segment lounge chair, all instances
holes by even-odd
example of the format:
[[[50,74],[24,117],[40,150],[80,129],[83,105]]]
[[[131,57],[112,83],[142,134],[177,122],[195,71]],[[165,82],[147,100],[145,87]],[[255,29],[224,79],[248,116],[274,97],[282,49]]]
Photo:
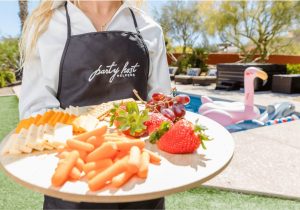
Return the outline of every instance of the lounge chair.
[[[175,79],[175,83],[190,84],[192,84],[193,80],[193,77],[198,76],[200,74],[201,70],[200,68],[191,68],[187,69],[187,74],[185,75],[176,75],[174,81]]]
[[[176,72],[177,72],[178,68],[179,67],[175,67],[171,66],[169,67],[170,79],[173,80],[174,80]]]
[[[213,83],[216,83],[217,79],[216,73],[216,69],[210,69],[207,74],[206,76],[196,76],[192,78],[192,81],[193,85],[194,85],[199,84],[197,85],[205,86],[209,85]]]

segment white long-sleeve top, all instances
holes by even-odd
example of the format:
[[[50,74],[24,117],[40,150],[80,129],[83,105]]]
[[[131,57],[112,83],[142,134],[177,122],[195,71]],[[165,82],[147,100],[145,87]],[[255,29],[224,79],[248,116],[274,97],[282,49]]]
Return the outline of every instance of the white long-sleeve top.
[[[51,108],[57,108],[61,105],[56,96],[59,80],[59,66],[67,38],[67,24],[65,8],[63,1],[55,2],[53,15],[47,30],[42,34],[38,40],[36,48],[29,61],[24,65],[23,78],[19,103],[20,119],[25,118],[37,113],[41,113]],[[171,89],[165,45],[162,29],[159,25],[142,11],[134,7],[130,6],[133,10],[135,14],[140,32],[149,50],[150,61],[150,65],[148,81],[148,99],[155,92],[161,92],[169,94]],[[72,35],[82,34],[92,32],[97,32],[89,18],[78,8],[69,1],[67,5],[70,18]],[[107,25],[106,31],[119,30],[136,32],[132,18],[128,8],[129,4],[125,2],[120,7]]]

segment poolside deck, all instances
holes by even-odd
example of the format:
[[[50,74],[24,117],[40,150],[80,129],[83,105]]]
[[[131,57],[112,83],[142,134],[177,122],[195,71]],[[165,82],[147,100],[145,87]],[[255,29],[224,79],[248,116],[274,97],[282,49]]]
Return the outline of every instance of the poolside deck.
[[[234,138],[236,146],[234,155],[232,160],[228,167],[219,175],[204,184],[205,186],[229,189],[235,191],[275,196],[300,200],[300,184],[299,180],[300,168],[300,138],[297,131],[300,127],[300,119],[298,121],[244,131],[238,132],[232,134]],[[244,95],[242,91],[226,91],[214,90],[214,85],[204,87],[200,86],[184,85],[176,85],[178,91],[199,95],[206,95],[212,97],[238,101],[243,101]],[[297,111],[300,111],[300,94],[295,94],[291,95],[274,93],[267,91],[255,93],[255,104],[266,106],[274,103],[287,101],[295,104]]]
[[[186,92],[197,95],[206,95],[210,97],[220,98],[230,100],[239,101],[243,102],[244,98],[244,94],[243,91],[231,91],[215,90],[215,85],[205,86],[182,85],[172,83],[173,87],[175,87],[176,85],[177,90],[182,92]],[[294,103],[298,112],[300,111],[300,94],[289,94],[273,93],[270,91],[260,91],[255,93],[254,103],[256,104],[265,106],[280,102],[289,102]]]

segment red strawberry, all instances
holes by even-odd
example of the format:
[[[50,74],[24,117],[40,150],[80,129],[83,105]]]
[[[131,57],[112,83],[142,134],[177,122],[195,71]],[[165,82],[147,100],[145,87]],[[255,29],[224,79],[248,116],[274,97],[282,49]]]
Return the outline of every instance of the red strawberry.
[[[158,129],[162,123],[163,122],[169,122],[171,125],[172,127],[173,123],[170,119],[169,119],[165,117],[160,113],[153,113],[150,115],[150,119],[144,123],[147,127],[148,134],[150,134],[154,131]]]
[[[204,140],[209,140],[207,136],[203,133],[204,129],[197,125],[195,126],[190,122],[184,119],[177,121],[166,133],[165,133],[161,136],[157,143],[158,148],[166,152],[176,154],[192,153],[197,150],[197,148],[200,146],[201,142],[204,149],[206,147],[202,144]]]

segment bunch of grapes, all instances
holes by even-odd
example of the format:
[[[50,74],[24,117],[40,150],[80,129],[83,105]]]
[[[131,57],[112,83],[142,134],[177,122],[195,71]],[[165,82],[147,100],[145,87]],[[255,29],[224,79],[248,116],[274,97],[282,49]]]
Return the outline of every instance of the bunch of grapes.
[[[155,112],[159,112],[163,115],[169,119],[174,122],[184,117],[186,112],[185,108],[185,104],[186,105],[190,103],[190,98],[189,96],[184,94],[180,94],[174,97],[169,96],[165,95],[162,93],[155,93],[152,95],[152,99],[151,99],[147,102],[146,106],[150,111]]]

